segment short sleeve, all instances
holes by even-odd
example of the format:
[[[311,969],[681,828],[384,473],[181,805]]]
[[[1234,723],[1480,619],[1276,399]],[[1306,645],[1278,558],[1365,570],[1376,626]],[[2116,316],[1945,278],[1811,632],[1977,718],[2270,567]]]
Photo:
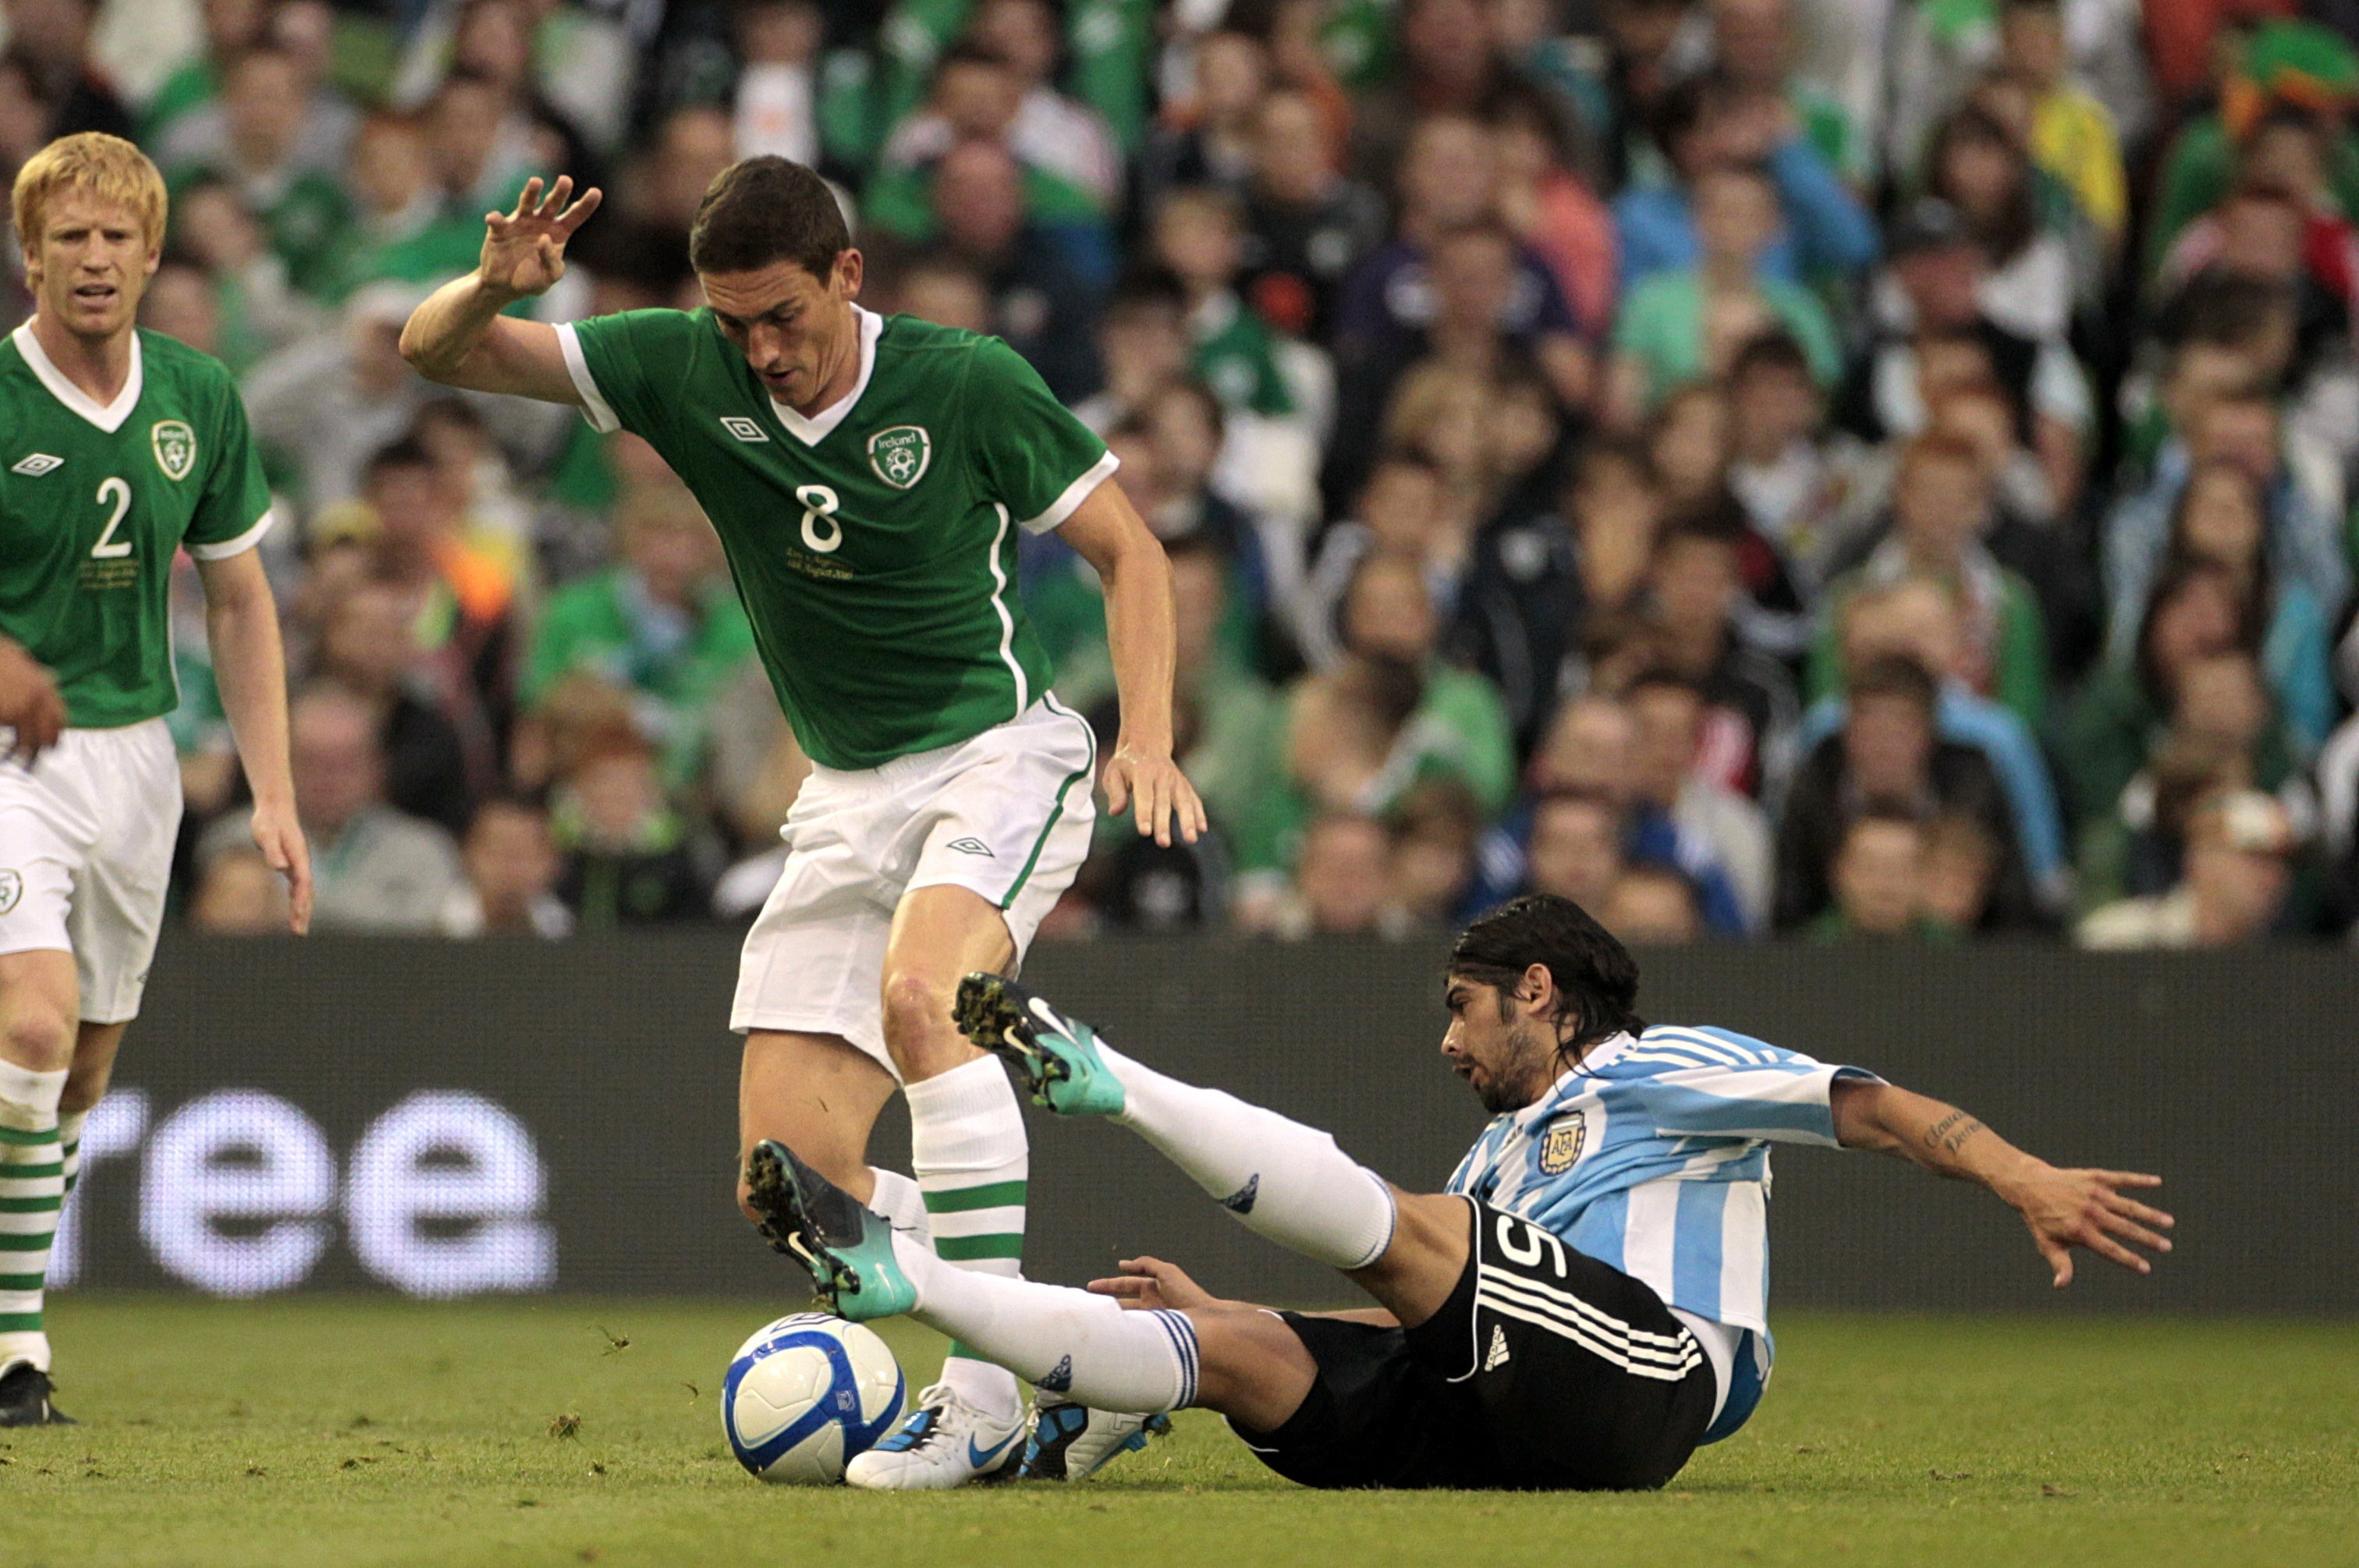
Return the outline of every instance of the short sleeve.
[[[1621,1062],[1652,1068],[1646,1076],[1626,1082],[1629,1097],[1661,1135],[1753,1138],[1835,1147],[1839,1142],[1832,1121],[1832,1089],[1839,1079],[1882,1083],[1875,1073],[1853,1067],[1823,1063],[1806,1056],[1721,1030],[1650,1030]]]
[[[601,434],[625,429],[643,435],[660,423],[666,401],[654,367],[669,367],[676,396],[679,373],[687,365],[695,318],[688,312],[647,309],[558,325],[556,329],[569,375],[582,401],[584,418]]]
[[[256,546],[272,524],[271,499],[244,407],[224,370],[213,367],[217,384],[211,388],[215,406],[211,454],[203,488],[182,541],[190,555],[200,561],[224,560]]]
[[[971,355],[963,396],[974,460],[989,500],[1002,504],[1027,531],[1038,533],[1060,527],[1119,465],[1103,442],[1055,398],[1037,372],[1003,341],[991,339],[979,343]]]

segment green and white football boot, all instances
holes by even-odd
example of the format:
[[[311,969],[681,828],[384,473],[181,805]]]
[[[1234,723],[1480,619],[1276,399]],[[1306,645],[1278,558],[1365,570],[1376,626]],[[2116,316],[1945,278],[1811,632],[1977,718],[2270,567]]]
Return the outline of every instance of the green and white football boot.
[[[796,1259],[810,1274],[816,1295],[827,1312],[856,1323],[905,1314],[917,1305],[917,1290],[894,1258],[891,1225],[803,1162],[784,1145],[766,1139],[757,1143],[747,1157],[748,1202],[759,1215],[758,1229],[774,1249]]]
[[[1118,1116],[1125,1106],[1125,1091],[1098,1053],[1096,1034],[1089,1025],[1062,1014],[1040,997],[1004,976],[976,972],[964,977],[957,992],[954,1016],[958,1027],[971,1042],[1003,1058],[1016,1070],[1035,1104],[1064,1116]]]

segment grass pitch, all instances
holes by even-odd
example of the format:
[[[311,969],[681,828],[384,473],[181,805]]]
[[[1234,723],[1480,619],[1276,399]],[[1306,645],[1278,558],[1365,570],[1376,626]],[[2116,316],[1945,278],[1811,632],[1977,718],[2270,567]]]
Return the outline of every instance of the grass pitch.
[[[64,1405],[85,1425],[0,1434],[0,1566],[271,1565],[799,1564],[1195,1563],[1767,1564],[2359,1564],[2359,1323],[1925,1319],[1788,1315],[1775,1387],[1744,1433],[1701,1454],[1666,1493],[1639,1496],[1314,1494],[1277,1482],[1205,1413],[1182,1413],[1174,1436],[1090,1484],[901,1497],[768,1487],[748,1479],[725,1454],[714,1398],[725,1357],[745,1334],[788,1305],[544,1301],[439,1306],[325,1298],[232,1305],[169,1298],[67,1296],[51,1306]],[[916,1381],[931,1374],[940,1341],[897,1323],[887,1332]]]

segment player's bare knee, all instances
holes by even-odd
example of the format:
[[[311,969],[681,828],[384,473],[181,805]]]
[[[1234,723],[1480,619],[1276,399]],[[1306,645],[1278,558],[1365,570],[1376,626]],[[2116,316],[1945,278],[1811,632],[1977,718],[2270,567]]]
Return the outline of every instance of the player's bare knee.
[[[0,1014],[0,1058],[36,1073],[65,1070],[72,1064],[77,1033],[75,1024],[39,996],[14,996]]]
[[[882,1022],[887,1048],[905,1080],[924,1079],[972,1058],[973,1051],[957,1032],[951,1014],[955,982],[913,967],[888,972],[882,983]]]

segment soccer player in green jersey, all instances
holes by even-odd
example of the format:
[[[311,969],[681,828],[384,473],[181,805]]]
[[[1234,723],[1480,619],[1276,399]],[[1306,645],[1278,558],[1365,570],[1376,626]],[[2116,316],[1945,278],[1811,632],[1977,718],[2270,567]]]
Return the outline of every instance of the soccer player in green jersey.
[[[1168,561],[1111,476],[1116,461],[1004,342],[859,308],[864,260],[825,182],[799,164],[761,157],[725,169],[702,198],[690,246],[709,307],[690,312],[651,309],[555,327],[499,313],[559,279],[565,244],[600,199],[530,184],[513,212],[490,214],[479,269],[425,300],[404,330],[403,354],[435,381],[577,406],[598,430],[627,429],[647,439],[694,492],[717,528],[777,697],[815,768],[786,823],[787,867],[745,943],[732,1026],[745,1035],[740,1092],[742,1144],[775,1138],[959,1266],[1001,1275],[1019,1270],[1029,1149],[1005,1073],[957,1033],[951,1007],[962,974],[1015,964],[1087,853],[1097,774],[1114,809],[1164,844],[1202,830],[1202,808],[1171,757],[1174,634]],[[1101,768],[1090,727],[1048,692],[1050,670],[1014,586],[1018,530],[1056,529],[1102,575],[1123,714],[1114,753]],[[851,1464],[848,1478],[874,1488],[949,1487],[1011,1466],[1026,1428],[1016,1379],[957,1345],[904,1429]],[[867,1165],[871,1127],[897,1085],[909,1104],[916,1181]],[[1143,1440],[1136,1418],[1091,1418],[1101,1450]]]
[[[269,498],[231,375],[217,361],[135,324],[138,298],[160,262],[167,195],[157,168],[126,140],[85,133],[52,142],[23,165],[13,185],[13,214],[36,310],[0,346],[0,1427],[57,1421],[42,1306],[49,1251],[64,1198],[76,1181],[82,1126],[105,1090],[127,1022],[136,1014],[158,932],[182,806],[177,757],[164,718],[178,703],[168,613],[168,575],[179,549],[194,556],[205,593],[208,637],[223,700],[253,792],[255,842],[291,883],[290,924],[306,930],[310,895],[308,856],[293,803],[283,660],[275,605],[255,547],[270,524]]]

